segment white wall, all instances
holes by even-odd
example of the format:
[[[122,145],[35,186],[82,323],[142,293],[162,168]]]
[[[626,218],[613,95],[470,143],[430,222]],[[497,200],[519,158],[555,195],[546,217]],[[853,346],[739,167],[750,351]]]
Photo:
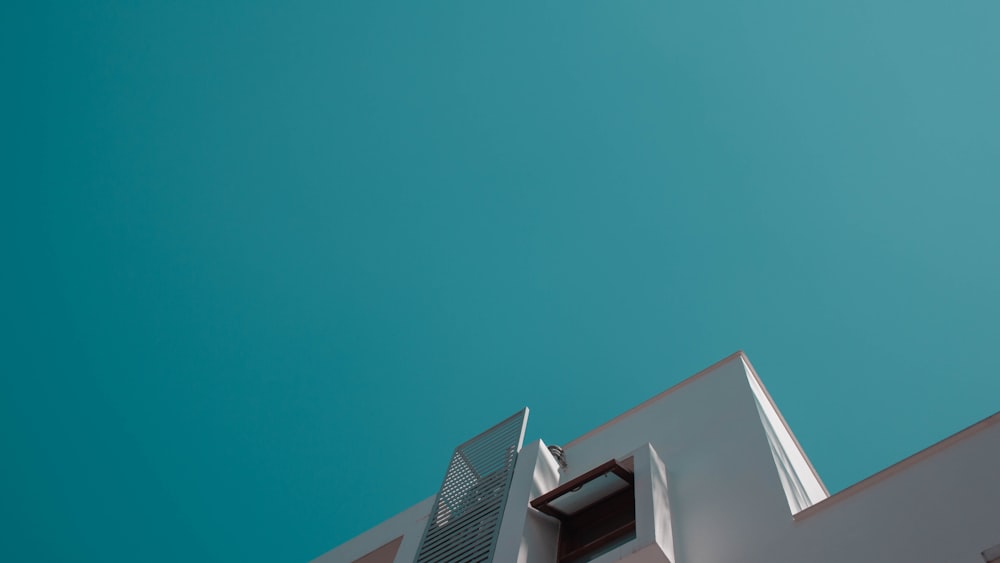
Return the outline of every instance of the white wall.
[[[975,426],[836,495],[799,515],[792,531],[768,553],[762,553],[747,561],[781,561],[807,551],[812,554],[810,561],[817,563],[852,561],[861,563],[889,561],[959,563],[983,563],[980,552],[1000,542],[1000,413]]]
[[[643,444],[650,443],[664,463],[669,484],[676,562],[681,563],[710,563],[738,560],[747,548],[760,548],[774,542],[792,527],[792,519],[754,396],[741,357],[737,355],[692,378],[566,446],[565,450],[569,466],[563,476],[564,481],[582,473],[613,457],[618,457]]]
[[[739,352],[564,446],[568,467],[560,472],[541,440],[526,446],[519,455],[498,542],[496,562],[539,563],[554,561],[558,524],[528,506],[529,500],[611,459],[620,459],[648,447],[656,459],[641,470],[659,474],[659,492],[647,491],[636,506],[660,502],[659,512],[668,511],[667,527],[654,533],[672,536],[670,560],[676,563],[715,563],[731,561],[770,563],[881,563],[895,561],[910,563],[982,563],[980,552],[1000,543],[1000,414],[834,496],[830,497],[745,357]],[[403,534],[405,538],[395,562],[412,562],[434,498],[428,499],[315,560],[326,563],[351,561]],[[634,553],[639,543],[617,552],[631,563],[661,560],[666,550]]]
[[[313,563],[345,563],[354,561],[403,535],[403,540],[395,559],[395,563],[412,563],[419,548],[419,543],[435,500],[432,496],[389,519],[369,530],[313,560]]]
[[[558,465],[540,439],[527,445],[519,452],[498,539],[494,560],[522,563],[550,563],[556,559],[559,521],[537,511],[526,509],[531,500],[556,487],[559,481]]]

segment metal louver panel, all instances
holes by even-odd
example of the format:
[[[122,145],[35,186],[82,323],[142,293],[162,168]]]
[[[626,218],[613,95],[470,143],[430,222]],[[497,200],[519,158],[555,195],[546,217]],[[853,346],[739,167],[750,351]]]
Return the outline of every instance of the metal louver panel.
[[[493,557],[517,453],[521,447],[528,413],[526,408],[456,448],[453,455],[421,541],[415,563],[458,563],[489,562]]]

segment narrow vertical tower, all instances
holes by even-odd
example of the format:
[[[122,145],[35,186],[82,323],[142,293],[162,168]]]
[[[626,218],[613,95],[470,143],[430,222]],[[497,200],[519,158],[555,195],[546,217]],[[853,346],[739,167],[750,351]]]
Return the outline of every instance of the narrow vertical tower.
[[[517,454],[522,444],[528,413],[527,407],[456,448],[437,496],[417,553],[415,563],[434,563],[442,561],[486,562],[492,559],[510,486]]]

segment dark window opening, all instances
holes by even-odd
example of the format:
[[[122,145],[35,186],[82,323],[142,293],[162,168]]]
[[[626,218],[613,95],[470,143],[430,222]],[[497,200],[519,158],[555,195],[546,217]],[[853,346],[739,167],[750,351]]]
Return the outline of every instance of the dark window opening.
[[[636,538],[634,480],[632,472],[621,463],[612,460],[578,477],[531,501],[533,507],[560,520],[558,559],[559,563],[580,563],[593,560],[603,554]]]

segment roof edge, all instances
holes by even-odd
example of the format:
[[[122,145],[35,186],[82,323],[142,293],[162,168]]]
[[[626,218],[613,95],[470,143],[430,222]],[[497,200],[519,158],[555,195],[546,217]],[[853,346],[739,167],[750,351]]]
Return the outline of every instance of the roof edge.
[[[568,448],[579,442],[599,433],[611,426],[658,402],[666,396],[695,381],[729,362],[742,359],[749,363],[742,349],[737,351],[705,368],[652,397],[579,436],[563,446]]]
[[[762,393],[772,408],[797,449],[804,459],[805,462],[815,479],[819,484],[828,499],[831,494],[808,456],[798,440],[795,434],[791,429],[781,411],[776,404],[766,387],[747,356],[741,352],[743,361],[748,371],[750,376],[754,378]]]
[[[979,432],[995,424],[1000,423],[1000,412],[997,412],[891,465],[805,509],[793,515],[793,520],[800,521],[840,501],[850,497],[893,476],[917,464],[926,459],[936,455]]]

